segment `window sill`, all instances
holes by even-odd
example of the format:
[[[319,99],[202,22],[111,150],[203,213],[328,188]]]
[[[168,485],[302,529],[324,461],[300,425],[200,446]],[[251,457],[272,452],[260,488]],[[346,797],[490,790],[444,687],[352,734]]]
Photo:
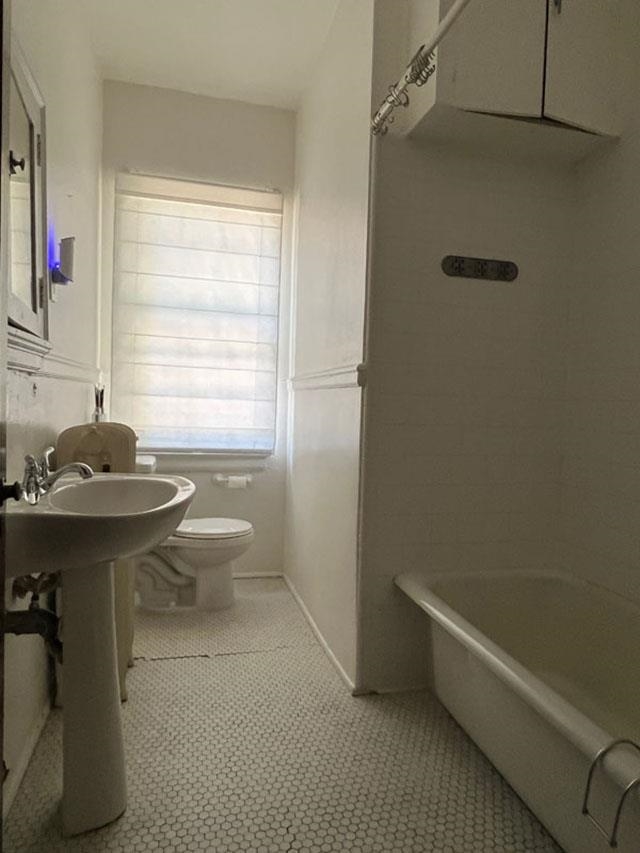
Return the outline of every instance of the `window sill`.
[[[230,472],[257,473],[273,467],[275,457],[273,453],[258,453],[246,452],[242,453],[175,451],[170,452],[139,449],[137,455],[151,455],[156,457],[157,463],[157,472],[162,473],[203,472]]]

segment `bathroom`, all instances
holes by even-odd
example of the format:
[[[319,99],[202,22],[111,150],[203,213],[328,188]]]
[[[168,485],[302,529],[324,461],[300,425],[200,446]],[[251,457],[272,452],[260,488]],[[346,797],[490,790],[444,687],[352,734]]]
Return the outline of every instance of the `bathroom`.
[[[640,217],[640,13],[634,0],[471,0],[442,42],[434,78],[409,90],[409,108],[396,108],[388,133],[371,136],[371,117],[453,3],[425,0],[185,0],[178,8],[168,0],[4,0],[4,43],[31,73],[46,109],[46,220],[50,253],[66,237],[74,236],[73,281],[49,285],[37,333],[11,328],[6,353],[6,481],[22,480],[25,454],[41,454],[65,429],[92,421],[95,385],[104,385],[109,418],[115,377],[114,224],[118,181],[154,180],[260,191],[282,201],[277,356],[269,399],[277,401],[269,452],[158,450],[154,477],[186,476],[197,487],[187,517],[243,519],[253,526],[254,540],[234,565],[235,604],[212,614],[181,606],[138,610],[122,715],[128,792],[126,812],[103,828],[65,836],[60,816],[62,709],[53,706],[53,666],[41,636],[4,637],[4,851],[145,850],[278,851],[603,851],[609,848],[619,792],[640,774],[632,749],[597,762],[586,815],[580,809],[590,764],[608,743],[585,735],[587,762],[578,763],[569,815],[558,815],[537,797],[566,772],[559,758],[569,747],[541,739],[530,718],[492,677],[507,665],[491,646],[488,676],[478,671],[477,635],[455,651],[437,629],[453,619],[415,579],[427,570],[465,582],[487,615],[491,579],[572,576],[578,585],[523,601],[507,587],[495,617],[507,627],[519,602],[524,612],[512,631],[522,659],[538,623],[553,633],[550,614],[568,598],[567,614],[595,587],[621,605],[620,630],[631,639],[639,634],[640,363],[637,213]],[[599,645],[612,647],[629,696],[640,696],[632,654],[607,623],[604,641],[582,630],[576,615],[565,643],[577,673],[587,656],[598,681]],[[556,81],[562,108],[591,109],[594,128],[549,113],[546,125],[499,100],[520,97]],[[516,264],[514,280],[446,274],[441,263],[450,256]],[[625,799],[617,839],[623,852],[639,850],[637,790]],[[497,737],[464,709],[475,704],[493,717],[497,700],[506,708]],[[532,701],[543,717],[575,718],[551,691]],[[26,609],[29,597],[15,598],[8,558],[5,602],[8,612]],[[624,731],[608,729],[611,739],[640,737],[637,703]],[[542,753],[552,754],[552,771],[538,763]],[[506,735],[522,727],[518,747]]]

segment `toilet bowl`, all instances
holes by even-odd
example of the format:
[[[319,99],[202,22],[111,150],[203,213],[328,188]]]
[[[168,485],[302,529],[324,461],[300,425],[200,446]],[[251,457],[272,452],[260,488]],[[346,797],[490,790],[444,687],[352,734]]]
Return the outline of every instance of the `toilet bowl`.
[[[148,575],[155,573],[171,586],[172,579],[176,588],[183,586],[189,577],[195,580],[195,607],[202,610],[219,610],[230,606],[234,602],[233,579],[233,562],[249,548],[254,538],[254,530],[250,523],[240,519],[218,518],[190,518],[183,521],[172,535],[151,553],[138,559],[138,569]]]

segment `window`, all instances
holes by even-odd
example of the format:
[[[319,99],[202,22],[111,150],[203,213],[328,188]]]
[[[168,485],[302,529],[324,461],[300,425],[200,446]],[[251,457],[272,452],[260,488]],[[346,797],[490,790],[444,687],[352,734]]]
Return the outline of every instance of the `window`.
[[[138,432],[140,449],[162,451],[273,452],[275,433],[278,299],[282,216],[282,197],[279,193],[248,190],[121,174],[116,185],[112,374],[112,418],[129,424]]]

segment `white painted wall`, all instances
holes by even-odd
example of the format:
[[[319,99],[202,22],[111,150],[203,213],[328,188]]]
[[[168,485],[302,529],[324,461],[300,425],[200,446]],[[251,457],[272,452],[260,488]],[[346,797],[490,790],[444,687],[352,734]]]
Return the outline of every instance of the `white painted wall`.
[[[294,113],[287,110],[207,97],[161,88],[106,81],[104,101],[104,167],[170,177],[223,183],[238,186],[278,189],[285,193],[291,191],[293,184]]]
[[[634,0],[621,2],[623,40],[618,51],[624,61],[620,91],[625,101],[622,109],[625,121],[620,141],[584,163],[577,170],[579,242],[576,253],[577,280],[571,295],[570,312],[567,418],[564,449],[563,490],[563,535],[566,542],[566,565],[572,570],[640,602],[640,528],[638,524],[638,503],[640,496],[640,293],[637,282],[640,269],[640,243],[637,236],[640,219],[640,107],[636,96],[640,82],[640,13]]]
[[[284,227],[282,261],[280,328],[280,342],[288,341],[289,292],[294,154],[294,114],[286,110],[194,95],[166,89],[106,81],[104,90],[103,299],[101,364],[108,384],[110,361],[112,263],[113,251],[113,199],[115,174],[124,171],[247,187],[278,189],[284,196]],[[247,518],[255,527],[256,535],[253,546],[236,564],[240,572],[281,572],[283,564],[288,353],[287,343],[281,343],[279,354],[278,418],[275,455],[261,460],[245,457],[205,458],[201,455],[159,456],[161,471],[180,473],[192,478],[197,487],[197,496],[189,512],[190,516],[221,516]],[[244,491],[231,491],[213,481],[215,472],[239,472],[251,470],[253,483]]]
[[[91,387],[96,378],[99,208],[102,104],[101,85],[83,25],[81,0],[13,0],[13,26],[47,106],[47,151],[49,216],[58,237],[76,236],[75,284],[58,289],[58,301],[51,306],[50,320],[53,349],[40,375],[32,376],[10,370],[8,376],[8,473],[10,478],[21,478],[25,452],[41,452],[66,426],[87,420],[91,410]],[[11,771],[3,789],[5,810],[9,807],[49,707],[47,691],[46,660],[41,638],[7,636],[5,650],[5,709],[4,756]],[[15,606],[7,593],[7,606]]]
[[[342,0],[311,84],[298,115],[296,146],[297,252],[296,261],[290,463],[287,497],[287,538],[286,573],[349,681],[356,682],[356,586],[360,418],[360,396],[355,369],[362,358],[365,303],[368,201],[369,123],[373,13],[373,0]]]

